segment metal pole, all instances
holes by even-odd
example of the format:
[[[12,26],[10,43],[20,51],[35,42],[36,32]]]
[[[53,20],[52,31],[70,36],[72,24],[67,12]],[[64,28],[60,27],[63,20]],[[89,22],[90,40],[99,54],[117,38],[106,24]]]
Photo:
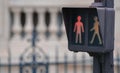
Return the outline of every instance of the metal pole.
[[[105,6],[105,7],[114,8],[114,0],[104,0],[103,2]]]
[[[110,53],[106,53],[104,59],[105,59],[105,63],[104,66],[105,64],[105,68],[104,71],[105,69],[104,73],[114,73],[114,71],[113,66],[114,68],[113,59],[113,52],[108,52]]]
[[[99,2],[103,3],[104,7],[114,8],[114,0],[94,0],[95,3]]]
[[[113,63],[113,52],[107,52],[109,53],[101,54],[94,55],[94,61],[93,68],[94,66],[93,70],[93,73],[114,73],[113,66],[114,66]]]
[[[93,58],[93,73],[100,73],[100,67],[99,63],[98,58],[99,57],[95,56]]]

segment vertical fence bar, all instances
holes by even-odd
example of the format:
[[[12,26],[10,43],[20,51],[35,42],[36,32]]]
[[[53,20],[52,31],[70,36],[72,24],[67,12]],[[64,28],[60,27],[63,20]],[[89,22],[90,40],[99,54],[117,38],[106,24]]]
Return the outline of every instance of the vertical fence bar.
[[[91,57],[90,62],[90,66],[91,64],[90,68],[91,66],[91,73],[93,73],[93,59]]]
[[[46,64],[46,73],[49,73],[49,56],[46,56],[47,63]]]
[[[86,73],[85,66],[86,63],[85,58],[85,54],[82,54],[82,73]]]
[[[58,53],[59,55],[58,50],[58,49],[57,47],[55,51],[56,53],[56,58],[55,56],[56,60],[56,64],[55,62],[56,66],[56,73],[59,73],[59,66],[58,61],[59,57]]]
[[[77,73],[77,65],[76,67],[77,63],[76,55],[77,54],[73,53],[73,65],[74,63],[73,70],[74,68],[73,73]]]
[[[1,63],[2,65],[1,61],[1,57],[0,59],[0,73],[2,73],[1,69],[2,71],[1,67],[2,69],[2,67]]]
[[[23,73],[23,57],[20,57],[20,65],[19,63],[20,70],[19,68],[20,72],[21,73]]]
[[[117,54],[117,61],[116,59],[117,63],[116,66],[117,64],[117,73],[120,73],[120,64],[119,66],[120,58],[118,51]]]
[[[8,67],[8,72],[11,73],[11,51],[9,47],[8,52],[9,55],[8,60],[8,64],[9,62]]]
[[[68,67],[67,58],[67,54],[65,54],[64,57],[65,62],[63,63],[65,63],[64,66],[64,73],[67,73],[68,72],[68,68],[66,67]]]

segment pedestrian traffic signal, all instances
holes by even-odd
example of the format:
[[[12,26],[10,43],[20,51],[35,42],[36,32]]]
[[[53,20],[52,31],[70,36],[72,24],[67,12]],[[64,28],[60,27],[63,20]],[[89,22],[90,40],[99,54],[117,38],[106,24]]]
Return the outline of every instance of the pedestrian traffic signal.
[[[68,46],[69,50],[77,52],[77,51],[90,52],[100,52],[102,53],[112,51],[114,48],[114,12],[113,8],[63,8],[62,11],[63,11],[63,15],[66,29],[68,40]]]

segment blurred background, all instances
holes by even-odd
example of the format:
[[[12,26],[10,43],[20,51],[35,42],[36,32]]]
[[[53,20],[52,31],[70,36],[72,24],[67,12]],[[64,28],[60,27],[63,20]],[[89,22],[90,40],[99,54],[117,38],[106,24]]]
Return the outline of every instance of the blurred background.
[[[67,39],[66,35],[63,21],[62,17],[61,8],[66,6],[73,7],[86,7],[92,5],[90,4],[94,2],[93,0],[0,0],[0,73],[93,73],[93,62],[92,57],[91,57],[86,53],[77,53],[69,52],[68,50],[67,43]],[[120,0],[115,0],[115,7],[114,7],[116,12],[115,23],[115,38],[114,63],[114,67],[115,73],[120,73],[120,28],[119,30],[120,24]],[[31,34],[34,30],[35,34]]]

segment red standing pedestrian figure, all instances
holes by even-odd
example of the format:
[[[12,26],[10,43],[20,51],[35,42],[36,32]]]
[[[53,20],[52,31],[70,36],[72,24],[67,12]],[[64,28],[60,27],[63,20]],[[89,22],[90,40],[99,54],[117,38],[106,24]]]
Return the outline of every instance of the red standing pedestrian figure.
[[[79,40],[79,43],[82,43],[82,32],[84,32],[84,26],[82,22],[81,21],[81,16],[78,16],[77,19],[77,21],[74,26],[74,32],[76,33],[76,37],[75,41],[76,39],[75,43],[78,43]]]

